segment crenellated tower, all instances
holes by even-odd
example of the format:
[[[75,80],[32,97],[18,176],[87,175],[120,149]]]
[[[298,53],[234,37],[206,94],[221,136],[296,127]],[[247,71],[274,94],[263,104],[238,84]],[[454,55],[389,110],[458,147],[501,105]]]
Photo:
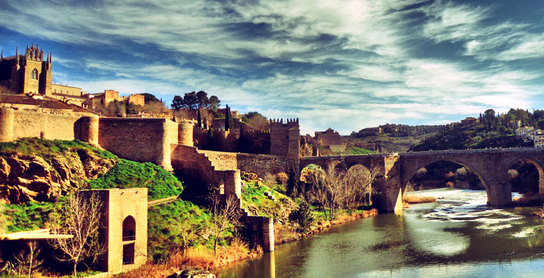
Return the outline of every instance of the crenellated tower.
[[[285,123],[284,123],[283,119],[270,119],[270,154],[284,156],[294,157],[299,158],[300,140],[300,136],[299,119],[297,118],[295,119],[287,119]]]

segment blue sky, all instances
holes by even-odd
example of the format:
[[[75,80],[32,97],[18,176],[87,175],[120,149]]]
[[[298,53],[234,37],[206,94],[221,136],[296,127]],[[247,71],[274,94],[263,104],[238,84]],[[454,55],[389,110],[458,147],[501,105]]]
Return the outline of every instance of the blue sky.
[[[6,56],[14,55],[16,45],[21,49],[33,43],[53,54],[54,82],[79,87],[90,93],[113,89],[125,94],[149,92],[170,104],[173,96],[192,91],[204,90],[240,112],[258,111],[270,118],[301,118],[301,132],[307,133],[332,127],[344,134],[385,123],[420,124],[437,124],[460,120],[467,116],[475,116],[489,107],[503,113],[510,108],[544,109],[544,0],[421,1],[417,0],[227,0],[223,1],[185,0],[132,1],[126,0],[78,1],[42,1],[0,0],[0,46]]]

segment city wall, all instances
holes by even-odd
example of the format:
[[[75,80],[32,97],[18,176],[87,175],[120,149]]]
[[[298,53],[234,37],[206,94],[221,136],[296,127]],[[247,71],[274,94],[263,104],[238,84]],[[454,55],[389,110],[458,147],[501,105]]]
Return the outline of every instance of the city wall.
[[[78,114],[75,112],[71,114],[51,114],[33,111],[17,110],[9,108],[0,108],[0,142],[6,142],[26,137],[36,137],[44,139],[51,139],[70,140],[79,139],[75,133],[75,128],[76,123],[84,114]]]
[[[152,162],[157,164],[168,170],[172,170],[170,152],[171,154],[171,145],[178,143],[178,127],[176,123],[165,119],[106,118],[101,118],[99,122],[99,131],[98,142],[100,146],[117,155],[124,158],[140,162]]]

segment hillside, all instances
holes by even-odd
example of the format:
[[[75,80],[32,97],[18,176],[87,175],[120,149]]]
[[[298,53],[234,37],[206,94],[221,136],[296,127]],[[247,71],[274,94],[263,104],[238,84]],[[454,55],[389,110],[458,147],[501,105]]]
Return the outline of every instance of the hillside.
[[[348,147],[356,147],[385,153],[400,152],[405,152],[415,145],[432,136],[445,127],[442,125],[422,125],[414,126],[394,124],[387,124],[372,128],[365,128],[357,132],[353,132],[350,136],[343,137],[343,141],[347,144]]]
[[[522,147],[533,147],[532,142],[525,142],[521,139],[515,136],[515,131],[518,126],[531,126],[535,128],[539,128],[544,127],[544,110],[536,110],[531,113],[525,110],[519,109],[515,110],[511,108],[508,113],[495,115],[495,113],[492,109],[488,109],[477,118],[468,118],[458,123],[454,123],[447,125],[435,135],[424,140],[410,149],[414,151],[440,150],[453,149],[468,149]]]

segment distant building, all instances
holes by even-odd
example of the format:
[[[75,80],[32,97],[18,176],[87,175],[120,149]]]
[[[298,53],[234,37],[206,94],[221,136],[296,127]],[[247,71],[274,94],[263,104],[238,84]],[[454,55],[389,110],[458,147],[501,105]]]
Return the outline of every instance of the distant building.
[[[534,135],[534,147],[537,148],[544,148],[544,134]]]
[[[515,135],[521,138],[526,138],[530,136],[534,131],[534,128],[532,127],[522,127],[517,129],[516,128]]]
[[[110,90],[105,90],[101,93],[90,94],[86,95],[86,99],[83,103],[83,106],[90,109],[97,109],[101,107],[107,107],[110,103],[115,101],[122,102],[122,101],[135,104],[136,105],[145,106],[145,96],[140,94],[133,94],[127,97],[120,96],[119,92],[114,90],[108,89]]]
[[[321,146],[341,145],[341,137],[338,132],[334,131],[334,130],[330,128],[325,131],[321,132],[315,132],[315,136],[317,143]]]
[[[81,106],[85,99],[84,93],[80,88],[55,84],[52,83],[52,54],[45,56],[44,51],[37,46],[32,45],[31,47],[27,47],[23,55],[19,55],[18,47],[14,56],[4,57],[2,49],[0,53],[0,94],[18,94],[39,95],[63,101],[67,103],[72,103]]]

